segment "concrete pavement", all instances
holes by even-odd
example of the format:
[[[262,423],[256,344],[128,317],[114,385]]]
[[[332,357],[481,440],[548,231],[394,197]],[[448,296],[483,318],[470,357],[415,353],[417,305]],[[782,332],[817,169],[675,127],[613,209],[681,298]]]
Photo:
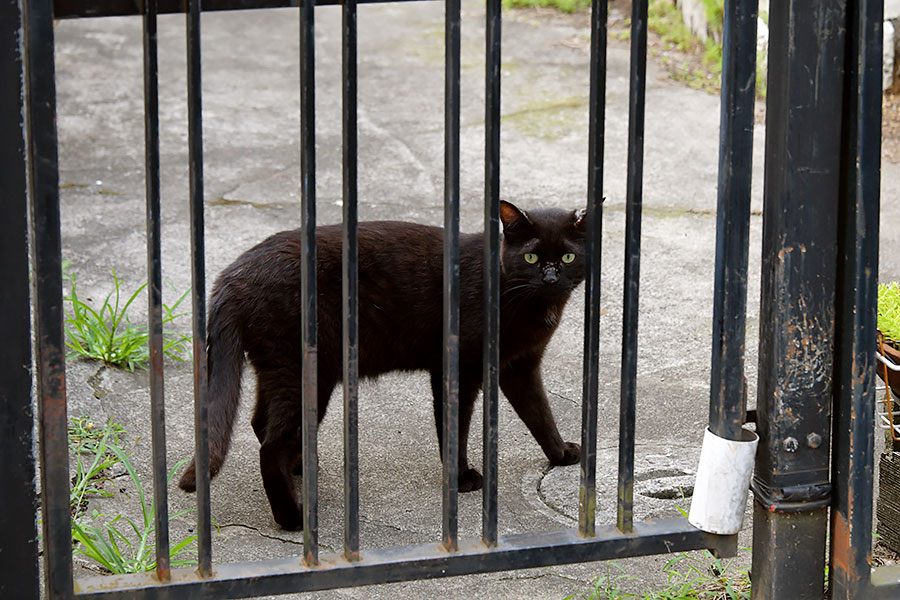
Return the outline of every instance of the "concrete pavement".
[[[676,515],[690,501],[670,492],[691,485],[707,416],[714,257],[719,98],[669,81],[651,57],[647,84],[635,511],[636,519]],[[203,14],[203,84],[207,265],[209,280],[240,253],[272,232],[299,225],[298,92],[298,15],[295,9]],[[110,288],[112,268],[131,290],[145,279],[142,59],[140,18],[109,18],[59,22],[56,27],[63,255],[78,278],[80,296],[102,298]],[[359,10],[359,178],[361,219],[403,219],[438,224],[442,221],[443,151],[443,4],[426,2],[360,6]],[[501,197],[523,206],[581,207],[587,195],[588,17],[522,11],[504,13]],[[362,549],[430,542],[440,540],[440,468],[427,378],[423,375],[391,375],[362,385],[360,396],[360,524]],[[611,40],[608,53],[603,272],[598,483],[600,523],[614,522],[616,476],[627,131],[628,43]],[[258,471],[258,444],[248,423],[254,395],[253,377],[246,377],[242,407],[228,461],[212,486],[214,562],[228,562],[301,554],[302,533],[280,531],[271,517]],[[164,278],[181,292],[190,285],[184,16],[161,16],[159,24]],[[500,534],[550,530],[576,525],[578,466],[550,469],[539,448],[505,401],[500,401]],[[324,592],[303,598],[561,598],[589,587],[592,577],[608,573],[602,562]],[[135,446],[134,463],[150,488],[149,395],[146,372],[133,374],[74,359],[67,364],[69,412],[122,423]],[[318,222],[339,222],[341,201],[340,8],[319,7],[316,14],[317,77]],[[461,156],[462,230],[479,231],[482,217],[484,120],[484,8],[478,2],[463,3]],[[579,440],[584,298],[578,291],[546,356],[544,374],[559,427],[567,440]],[[320,540],[323,552],[340,550],[342,537],[341,403],[334,402],[320,430]],[[166,362],[168,463],[172,465],[193,453],[192,375],[188,364]],[[764,128],[756,127],[748,305],[747,375],[751,399],[755,399]],[[664,556],[617,561],[634,579],[621,584],[635,591],[665,584]],[[480,535],[481,493],[460,495],[460,536]],[[895,196],[900,182],[895,164],[884,164],[884,198]],[[900,263],[884,250],[880,267],[885,280],[900,277]],[[93,503],[100,511],[131,511],[123,495]],[[170,510],[191,507],[194,499],[171,486]],[[882,225],[883,249],[900,247],[899,234]],[[186,536],[193,525],[184,517],[172,523],[173,539]],[[481,461],[480,435],[473,435],[470,457],[474,465]],[[883,224],[897,215],[886,201]],[[190,321],[183,318],[174,328],[189,333]],[[750,546],[748,518],[740,546]],[[480,404],[471,431],[481,432]],[[92,575],[78,562],[75,576]],[[143,301],[131,318],[142,319]],[[737,562],[750,564],[743,550]]]

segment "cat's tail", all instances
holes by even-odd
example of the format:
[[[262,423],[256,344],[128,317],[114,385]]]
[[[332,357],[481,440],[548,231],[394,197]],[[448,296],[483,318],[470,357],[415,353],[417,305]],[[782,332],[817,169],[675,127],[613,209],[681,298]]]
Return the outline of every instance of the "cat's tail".
[[[241,389],[241,381],[244,359],[244,349],[236,319],[222,303],[212,302],[208,324],[207,356],[208,370],[208,433],[210,477],[215,477],[224,462],[230,446],[233,425],[239,404]],[[186,492],[194,492],[196,488],[196,477],[194,460],[191,461],[177,485]]]

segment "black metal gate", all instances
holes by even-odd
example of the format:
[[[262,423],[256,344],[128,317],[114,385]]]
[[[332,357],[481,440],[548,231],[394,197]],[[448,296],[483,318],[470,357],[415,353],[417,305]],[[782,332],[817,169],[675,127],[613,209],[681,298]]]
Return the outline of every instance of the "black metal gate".
[[[300,0],[304,557],[212,566],[207,411],[200,12],[298,5],[288,0],[2,0],[0,5],[0,263],[6,284],[0,288],[0,476],[3,478],[0,592],[38,598],[30,364],[33,334],[36,364],[44,581],[47,598],[245,597],[707,548],[721,555],[734,554],[737,538],[701,532],[682,518],[635,524],[632,516],[647,0],[635,0],[632,21],[624,314],[623,316],[619,489],[616,527],[594,527],[607,0],[593,0],[581,486],[578,529],[549,533],[497,536],[498,327],[499,327],[500,0],[487,0],[483,533],[480,539],[457,539],[460,0],[446,0],[443,533],[441,543],[361,551],[359,546],[357,428],[356,428],[356,0],[343,1],[345,547],[340,555],[318,556],[316,440],[314,0]],[[870,0],[787,0],[772,4],[766,142],[764,261],[758,425],[761,437],[755,480],[753,595],[759,598],[821,598],[828,508],[831,507],[831,595],[845,598],[890,597],[900,593],[900,574],[884,567],[871,574],[875,282],[877,270],[882,3]],[[143,14],[148,255],[154,493],[157,508],[155,573],[72,581],[63,328],[53,18]],[[185,11],[187,17],[188,86],[199,569],[170,571],[163,413],[156,14]],[[744,330],[749,246],[750,178],[755,73],[756,1],[726,1],[710,418],[710,430],[726,439],[739,439],[744,420]],[[814,347],[825,376],[809,379],[812,366],[792,355],[793,347]],[[29,206],[33,290],[34,334],[29,326],[27,210]],[[815,433],[821,442],[784,448]]]

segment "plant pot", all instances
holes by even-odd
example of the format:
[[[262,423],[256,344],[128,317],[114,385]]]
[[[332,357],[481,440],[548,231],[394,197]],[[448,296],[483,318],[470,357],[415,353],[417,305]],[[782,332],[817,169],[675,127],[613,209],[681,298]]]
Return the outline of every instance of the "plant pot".
[[[887,369],[879,361],[876,366],[876,374],[884,381],[884,374],[886,369],[888,373],[888,383],[893,393],[900,397],[900,371],[895,371]],[[895,364],[900,365],[900,352],[892,347],[885,340],[884,349],[884,356],[889,360]]]

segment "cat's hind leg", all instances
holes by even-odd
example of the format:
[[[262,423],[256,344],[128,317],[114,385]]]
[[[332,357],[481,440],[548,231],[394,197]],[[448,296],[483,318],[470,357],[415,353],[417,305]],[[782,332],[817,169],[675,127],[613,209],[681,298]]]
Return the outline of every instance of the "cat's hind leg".
[[[264,443],[265,439],[265,434],[267,423],[267,409],[264,398],[261,394],[257,394],[257,401],[251,421],[251,425],[260,444]]]
[[[262,432],[260,452],[260,469],[265,489],[275,521],[285,530],[297,530],[302,528],[302,507],[295,493],[292,467],[301,451],[298,434],[301,416],[300,387],[298,379],[289,369],[258,373],[258,413],[254,417],[254,430],[259,425]],[[260,431],[256,430],[257,436],[260,437]]]
[[[317,385],[317,425],[321,423],[325,415],[329,401],[335,386],[337,385],[338,379],[330,374],[325,374],[321,368],[319,371]],[[302,451],[296,456],[292,469],[293,476],[302,476],[303,472]],[[298,443],[302,449],[302,429],[299,425],[297,431]],[[302,399],[298,398],[298,403],[302,403]]]

